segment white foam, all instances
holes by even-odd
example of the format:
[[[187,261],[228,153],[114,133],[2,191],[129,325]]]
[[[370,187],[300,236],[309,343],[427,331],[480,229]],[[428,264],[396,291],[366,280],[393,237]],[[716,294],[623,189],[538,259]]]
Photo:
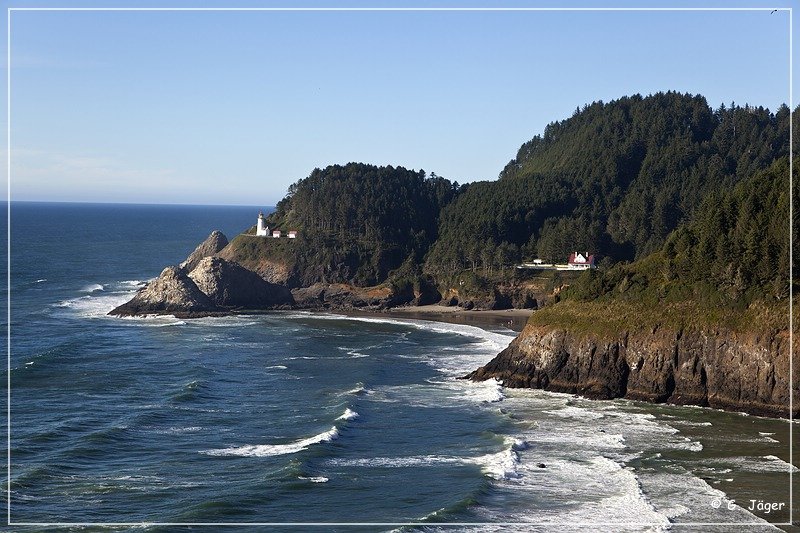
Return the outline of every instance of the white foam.
[[[83,292],[87,292],[91,293],[93,292],[104,291],[105,287],[101,284],[98,284],[94,283],[96,284],[91,284],[82,288],[81,291]]]
[[[399,468],[433,466],[445,464],[464,465],[477,465],[485,475],[497,480],[510,479],[520,477],[517,470],[520,460],[516,450],[520,449],[520,443],[517,439],[506,438],[506,448],[498,452],[475,457],[466,457],[446,455],[427,455],[392,457],[383,456],[364,458],[333,458],[328,460],[328,464],[336,466],[386,468]]]
[[[388,457],[353,458],[351,459],[341,458],[328,459],[327,463],[334,466],[395,468],[438,465],[441,464],[465,464],[474,462],[474,459],[452,456],[424,455],[420,456]]]
[[[242,327],[251,326],[263,323],[261,319],[252,315],[246,315],[232,315],[216,317],[201,317],[192,320],[192,323],[198,326],[207,327],[225,328],[226,327]]]
[[[359,417],[358,413],[348,408],[347,408],[343,414],[339,416],[336,420],[350,420],[355,419]]]
[[[671,447],[675,449],[681,449],[690,451],[694,452],[698,452],[703,450],[703,446],[701,442],[693,441],[687,437],[683,437],[682,441],[671,443]]]
[[[56,308],[66,309],[70,315],[88,318],[95,318],[106,317],[109,311],[122,304],[125,303],[133,297],[133,292],[127,293],[113,293],[98,295],[92,294],[62,301],[55,305]]]
[[[483,348],[496,353],[507,347],[510,342],[516,337],[517,333],[509,334],[489,331],[478,327],[460,324],[453,324],[421,320],[409,319],[358,317],[334,314],[318,314],[312,316],[316,319],[329,320],[346,320],[373,323],[380,323],[409,326],[422,330],[470,337],[483,342]],[[307,318],[311,315],[302,314],[301,317]],[[292,315],[285,315],[292,318]]]
[[[572,406],[566,406],[557,410],[545,410],[544,413],[566,418],[577,418],[582,420],[595,419],[600,419],[605,417],[605,414],[596,410]]]
[[[313,483],[325,483],[329,481],[329,478],[322,476],[307,477],[303,476],[299,476],[298,479],[307,480]]]
[[[165,430],[155,430],[154,433],[163,434],[171,434],[194,433],[202,430],[202,427],[198,426],[192,426],[190,427],[171,427]]]
[[[505,398],[501,382],[493,378],[488,380],[480,382],[462,381],[457,384],[464,386],[464,393],[461,397],[465,398],[471,401],[476,401],[482,403],[492,403],[501,401]]]
[[[287,366],[283,365],[274,365],[266,367],[266,369],[271,369],[286,370],[287,368]]]
[[[793,465],[791,465],[787,462],[773,455],[762,456],[763,461],[760,463],[760,467],[758,471],[764,471],[789,472],[797,473],[800,469]]]
[[[496,480],[506,480],[521,477],[518,471],[518,467],[520,460],[518,453],[514,450],[514,446],[512,443],[506,450],[492,454],[484,455],[469,461],[482,467],[483,473]]]
[[[215,456],[238,456],[257,457],[276,456],[296,453],[318,443],[329,442],[336,439],[339,434],[335,426],[327,431],[310,437],[286,444],[258,445],[247,445],[222,449],[200,451],[204,454]]]
[[[343,394],[352,395],[360,395],[367,394],[371,391],[369,391],[365,388],[363,384],[359,383],[357,386],[351,389],[344,392]]]
[[[674,424],[675,423],[683,426],[702,427],[711,426],[714,425],[710,422],[696,422],[681,420],[675,420]]]
[[[47,279],[38,279],[34,282],[37,283],[42,283],[47,281]]]
[[[140,280],[125,280],[118,282],[118,286],[126,288],[138,288],[142,287],[148,283]]]
[[[530,448],[531,444],[527,441],[523,439],[519,438],[513,438],[512,441],[511,449],[515,451],[521,451]]]

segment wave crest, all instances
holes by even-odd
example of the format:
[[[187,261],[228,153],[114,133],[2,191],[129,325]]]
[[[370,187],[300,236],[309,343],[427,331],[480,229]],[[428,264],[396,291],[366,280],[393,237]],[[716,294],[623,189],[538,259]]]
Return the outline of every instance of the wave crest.
[[[287,444],[255,445],[247,445],[222,449],[200,451],[204,454],[215,456],[236,456],[259,457],[277,456],[296,453],[316,444],[333,441],[339,436],[338,429],[334,426],[329,430],[316,435]]]

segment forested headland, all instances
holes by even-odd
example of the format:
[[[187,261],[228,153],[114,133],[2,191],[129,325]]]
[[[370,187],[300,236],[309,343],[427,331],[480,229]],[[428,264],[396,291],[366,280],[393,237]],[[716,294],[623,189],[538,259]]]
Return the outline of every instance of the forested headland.
[[[789,108],[784,105],[774,112],[761,107],[722,105],[713,110],[702,96],[668,92],[643,97],[639,95],[586,105],[564,120],[547,125],[543,133],[524,143],[496,179],[462,185],[423,170],[355,163],[314,169],[309,176],[294,183],[268,219],[269,227],[300,230],[298,242],[259,242],[240,238],[231,243],[244,265],[259,258],[284,264],[285,282],[294,288],[319,283],[347,283],[361,288],[380,285],[437,287],[439,296],[451,289],[490,295],[494,287],[527,277],[513,265],[538,257],[547,262],[564,262],[572,250],[588,251],[599,256],[602,269],[580,275],[541,272],[534,275],[547,290],[570,287],[557,298],[586,301],[600,298],[655,302],[692,299],[712,305],[746,306],[755,301],[778,302],[788,297]]]

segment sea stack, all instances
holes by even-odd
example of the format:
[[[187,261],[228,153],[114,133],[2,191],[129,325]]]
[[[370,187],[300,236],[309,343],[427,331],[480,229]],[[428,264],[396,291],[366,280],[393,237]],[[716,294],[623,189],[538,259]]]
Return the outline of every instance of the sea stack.
[[[206,257],[199,261],[196,268],[190,272],[189,277],[203,293],[209,297],[214,304],[221,307],[235,308],[260,309],[280,305],[293,303],[292,295],[287,287],[266,282],[257,274],[233,262],[217,257]]]
[[[168,266],[162,271],[158,278],[139,291],[129,302],[121,305],[109,312],[109,315],[122,316],[131,316],[152,314],[201,313],[213,312],[219,310],[209,297],[203,293],[181,268],[173,266]]]
[[[199,262],[204,258],[215,255],[228,245],[228,240],[224,234],[218,230],[214,230],[188,257],[180,266],[188,273],[195,269]]]

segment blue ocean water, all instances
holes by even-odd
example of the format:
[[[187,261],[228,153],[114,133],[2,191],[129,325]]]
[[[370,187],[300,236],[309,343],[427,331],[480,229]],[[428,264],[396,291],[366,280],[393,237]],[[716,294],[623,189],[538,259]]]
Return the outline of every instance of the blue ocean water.
[[[220,523],[354,522],[426,524],[409,529],[438,530],[438,522],[480,523],[460,530],[487,531],[506,523],[534,522],[544,530],[561,531],[565,524],[590,531],[666,530],[674,523],[748,523],[769,529],[767,521],[785,521],[788,514],[748,512],[748,498],[788,502],[788,423],[704,409],[649,405],[623,401],[597,402],[539,391],[503,390],[497,382],[472,383],[456,379],[489,360],[515,337],[509,330],[376,316],[360,317],[299,312],[187,320],[172,317],[114,318],[105,315],[168,265],[179,263],[215,228],[230,237],[252,225],[258,208],[18,203],[12,206],[11,243],[11,514],[13,523],[93,522]],[[375,526],[366,530],[392,530],[394,526]]]

